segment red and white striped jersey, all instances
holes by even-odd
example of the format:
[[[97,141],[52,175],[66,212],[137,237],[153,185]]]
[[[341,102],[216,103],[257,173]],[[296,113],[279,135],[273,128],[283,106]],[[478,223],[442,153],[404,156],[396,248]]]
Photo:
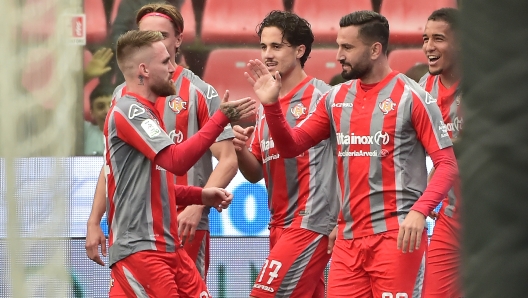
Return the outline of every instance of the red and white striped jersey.
[[[216,90],[210,85],[203,81],[191,71],[178,65],[173,75],[173,79],[177,91],[176,95],[160,98],[156,103],[156,109],[162,117],[168,135],[173,139],[174,143],[179,144],[198,132],[219,108],[221,100]],[[180,185],[189,185],[201,187],[205,186],[213,170],[212,161],[212,154],[209,149],[190,170],[184,176],[176,176],[176,183]],[[209,230],[209,225],[208,215],[211,208],[204,208],[201,220],[197,228],[199,230]],[[227,125],[222,133],[217,139],[217,142],[235,137],[234,136],[231,125]],[[124,83],[114,90],[113,102],[119,99],[126,90]]]
[[[322,234],[329,235],[336,225],[339,206],[339,191],[333,154],[330,139],[323,140],[313,147],[294,158],[282,158],[275,147],[267,125],[264,111],[261,105],[257,117],[257,121],[250,150],[253,154],[262,164],[264,177],[268,193],[268,202],[271,215],[270,226],[285,228],[291,227],[304,228]],[[306,118],[310,110],[314,109],[324,93],[330,89],[326,83],[308,76],[288,94],[279,100],[287,122],[293,128]]]
[[[444,87],[440,80],[440,76],[431,76],[430,74],[426,74],[420,81],[420,85],[435,98],[440,109],[449,134],[452,139],[458,138],[463,126],[463,117],[461,109],[461,94],[459,90],[459,81],[449,88]],[[458,187],[460,183],[460,178],[456,177],[455,186],[449,190],[447,197],[443,201],[441,210],[446,216],[453,217],[460,203],[460,188]]]
[[[371,89],[364,92],[358,79],[333,87],[323,98],[313,113],[299,127],[316,141],[331,137],[336,150],[338,179],[340,183],[342,196],[342,208],[338,218],[339,237],[350,239],[399,229],[400,224],[424,191],[427,183],[426,152],[431,153],[452,145],[447,129],[435,100],[416,83],[404,75],[397,72],[393,72]]]
[[[174,143],[165,132],[153,104],[147,100],[135,94],[127,93],[117,102],[113,105],[108,114],[104,129],[105,143],[105,170],[107,185],[107,213],[109,229],[109,240],[110,266],[120,260],[136,252],[144,250],[154,250],[170,252],[174,252],[180,244],[178,233],[176,202],[174,190],[174,175],[156,165],[153,161],[156,155],[163,149]]]

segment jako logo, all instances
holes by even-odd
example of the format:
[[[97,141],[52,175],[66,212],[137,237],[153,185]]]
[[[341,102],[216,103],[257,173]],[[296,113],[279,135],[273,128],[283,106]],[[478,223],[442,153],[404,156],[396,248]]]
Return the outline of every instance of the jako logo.
[[[370,145],[374,144],[381,145],[387,145],[390,139],[388,132],[377,131],[374,136],[359,136],[354,134],[346,135],[342,133],[338,133],[336,134],[338,145]]]

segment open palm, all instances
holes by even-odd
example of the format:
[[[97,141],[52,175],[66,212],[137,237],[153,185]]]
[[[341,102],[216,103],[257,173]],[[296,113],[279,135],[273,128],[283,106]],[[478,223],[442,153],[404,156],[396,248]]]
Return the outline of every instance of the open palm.
[[[278,101],[279,92],[281,87],[281,78],[279,72],[275,72],[275,77],[269,72],[264,64],[260,60],[256,59],[257,60],[250,60],[247,65],[249,70],[244,73],[249,83],[252,85],[255,92],[262,104],[270,104],[274,103]]]

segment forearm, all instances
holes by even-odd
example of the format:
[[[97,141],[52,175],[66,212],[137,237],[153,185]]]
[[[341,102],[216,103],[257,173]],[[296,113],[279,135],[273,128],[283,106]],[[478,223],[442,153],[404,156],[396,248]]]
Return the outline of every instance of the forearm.
[[[274,140],[274,144],[281,156],[285,158],[292,158],[297,156],[317,144],[308,134],[298,127],[291,128],[286,121],[279,103],[278,102],[270,105],[264,105],[264,108],[266,116],[266,121],[272,136]]]
[[[225,188],[229,184],[236,174],[238,169],[237,160],[233,158],[234,159],[223,159],[221,158],[216,166],[212,172],[204,188],[210,187],[214,187]]]
[[[458,174],[458,168],[452,147],[449,147],[430,154],[435,170],[434,174],[428,184],[423,194],[411,209],[419,212],[426,216],[441,202],[453,185],[455,178]]]
[[[199,159],[215,141],[219,134],[223,131],[225,126],[229,123],[229,120],[222,112],[218,111],[213,116],[201,130],[183,143],[176,145],[174,144],[167,147],[160,151],[156,156],[154,162],[165,169],[177,175],[184,175]]]
[[[91,212],[87,224],[94,224],[99,225],[104,214],[106,210],[106,184],[104,171],[104,167],[100,170],[100,174],[96,186]]]
[[[256,183],[263,178],[262,165],[254,155],[246,148],[242,150],[237,152],[237,157],[240,171],[247,180],[252,183]]]
[[[175,192],[177,205],[181,206],[196,205],[203,205],[202,198],[202,188],[193,186],[175,185]]]

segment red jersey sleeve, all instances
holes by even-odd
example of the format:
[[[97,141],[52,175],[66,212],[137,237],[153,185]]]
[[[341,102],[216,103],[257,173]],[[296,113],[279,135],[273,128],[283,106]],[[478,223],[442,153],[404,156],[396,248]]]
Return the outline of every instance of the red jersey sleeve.
[[[412,106],[411,119],[417,135],[418,140],[420,141],[429,155],[441,149],[452,146],[452,143],[447,130],[447,127],[444,122],[439,108],[432,96],[423,90],[419,90],[418,92],[411,92],[412,96]]]
[[[175,184],[174,187],[177,203],[179,206],[198,205],[203,205],[202,198],[202,188],[193,186],[187,186]]]

